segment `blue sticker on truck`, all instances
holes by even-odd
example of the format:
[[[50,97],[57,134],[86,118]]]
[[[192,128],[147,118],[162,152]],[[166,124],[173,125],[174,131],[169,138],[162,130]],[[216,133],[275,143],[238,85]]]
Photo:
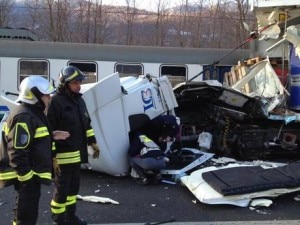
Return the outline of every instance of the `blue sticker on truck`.
[[[153,99],[152,92],[150,88],[147,89],[142,91],[141,92],[142,100],[143,102],[144,112],[149,109],[152,108],[154,108],[154,104]]]

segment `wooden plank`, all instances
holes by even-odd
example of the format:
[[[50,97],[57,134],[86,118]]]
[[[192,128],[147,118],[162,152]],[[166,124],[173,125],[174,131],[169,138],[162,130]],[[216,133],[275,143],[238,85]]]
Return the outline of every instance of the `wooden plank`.
[[[228,86],[230,86],[229,81],[229,72],[225,72],[224,75],[224,79],[223,83],[227,85]]]
[[[235,84],[237,81],[237,77],[233,66],[231,69],[232,80],[232,84],[231,85]]]

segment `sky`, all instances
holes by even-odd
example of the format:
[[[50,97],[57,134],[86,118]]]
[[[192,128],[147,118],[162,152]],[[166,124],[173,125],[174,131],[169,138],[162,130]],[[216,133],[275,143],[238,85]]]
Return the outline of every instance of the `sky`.
[[[161,4],[164,4],[166,8],[174,7],[175,6],[179,5],[183,2],[185,2],[184,0],[135,0],[136,6],[136,8],[149,10],[150,11],[154,11],[157,9],[157,5],[159,1],[161,1]],[[126,0],[102,0],[102,4],[115,5],[120,5],[125,6],[127,5]],[[129,0],[129,2],[133,2],[133,0]]]

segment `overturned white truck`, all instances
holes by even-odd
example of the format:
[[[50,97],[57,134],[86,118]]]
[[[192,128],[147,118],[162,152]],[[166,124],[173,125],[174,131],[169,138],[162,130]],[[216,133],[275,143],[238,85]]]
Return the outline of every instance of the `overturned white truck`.
[[[129,168],[127,153],[129,146],[129,136],[131,131],[136,129],[140,126],[159,115],[167,113],[174,115],[174,108],[178,106],[175,97],[171,84],[166,76],[159,78],[152,78],[149,75],[137,77],[130,77],[120,78],[117,72],[94,84],[83,85],[83,98],[85,99],[97,140],[101,150],[100,158],[96,159],[90,157],[89,162],[93,170],[107,173],[116,176],[122,176],[128,174]]]

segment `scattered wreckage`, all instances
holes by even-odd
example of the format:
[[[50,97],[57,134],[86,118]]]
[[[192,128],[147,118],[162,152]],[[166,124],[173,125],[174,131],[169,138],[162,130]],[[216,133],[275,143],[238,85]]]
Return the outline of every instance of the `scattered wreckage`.
[[[299,161],[300,153],[299,143],[300,139],[299,114],[297,110],[291,110],[288,106],[291,101],[291,97],[276,74],[267,58],[252,66],[251,71],[231,87],[221,84],[216,81],[193,82],[182,84],[173,89],[179,106],[175,109],[176,115],[180,117],[182,129],[182,145],[191,148],[197,148],[201,150],[203,155],[214,154],[209,160],[205,160],[204,164],[196,167],[189,174],[183,174],[179,180],[202,202],[209,204],[229,204],[244,207],[248,206],[253,198],[274,197],[287,193],[299,191],[300,165]],[[224,163],[215,159],[219,157],[230,157],[232,161]],[[257,205],[271,204],[269,199],[263,199],[258,203],[252,203]],[[247,84],[250,91],[246,94],[241,91]]]
[[[300,54],[299,47],[300,40],[299,9],[296,2],[276,1],[258,1],[254,4],[258,21],[258,27],[264,31],[259,33],[260,37],[256,44],[257,48],[256,55],[265,55],[266,59],[256,63],[240,80],[229,86],[209,82],[203,83],[189,83],[178,87],[174,90],[179,106],[176,111],[186,129],[183,129],[182,138],[189,146],[194,145],[207,152],[214,153],[215,157],[205,164],[179,179],[195,196],[200,202],[211,204],[228,204],[242,207],[271,206],[272,198],[287,193],[300,191],[300,165],[299,161],[300,153],[299,111],[300,107],[299,97],[300,79]],[[280,57],[284,61],[288,60],[288,68],[282,63],[282,67],[275,71],[270,64],[269,55]],[[195,135],[192,142],[190,142],[190,133]],[[280,21],[280,15],[285,15],[284,19]],[[200,132],[204,138],[196,137]],[[229,156],[233,158],[226,158],[221,156]],[[280,75],[283,80],[279,80]],[[297,197],[293,198],[298,201]]]
[[[157,78],[149,75],[119,78],[118,73],[113,74],[94,84],[83,85],[83,93],[101,151],[99,159],[90,158],[87,168],[115,176],[128,176],[130,171],[127,155],[131,133],[149,121],[162,114],[170,114],[175,115],[180,119],[181,133],[181,146],[175,152],[171,142],[168,151],[170,158],[169,166],[161,172],[167,180],[181,181],[197,198],[201,202],[209,204],[228,204],[245,207],[252,201],[252,205],[271,205],[270,200],[251,201],[258,198],[272,197],[300,190],[300,163],[298,162],[300,155],[300,131],[299,122],[300,118],[298,96],[300,92],[299,65],[294,74],[291,67],[290,89],[285,87],[272,67],[268,57],[252,66],[242,79],[230,86],[212,80],[187,82],[182,83],[173,88],[166,76]],[[299,30],[297,26],[288,27],[283,39],[267,50],[270,51],[275,46],[288,41],[294,44],[294,54],[299,58],[299,35],[295,35]],[[245,173],[249,179],[244,183],[240,181]],[[8,110],[2,109],[5,113],[3,120],[9,114]],[[276,26],[272,25],[267,27],[276,31]],[[226,156],[231,160],[222,161]],[[90,201],[100,201],[97,198]],[[224,187],[224,183],[230,185]]]
[[[287,163],[299,159],[300,154],[299,150],[300,131],[298,124],[299,116],[297,112],[287,108],[288,93],[270,64],[269,59],[265,59],[254,65],[249,73],[232,87],[227,86],[213,80],[198,82],[187,82],[179,84],[172,90],[170,83],[166,77],[156,78],[149,76],[119,78],[117,73],[106,78],[92,87],[88,87],[83,95],[87,103],[98,142],[100,142],[102,158],[89,160],[92,169],[118,176],[128,175],[130,170],[127,158],[127,153],[130,133],[146,122],[161,114],[168,113],[176,115],[180,119],[181,129],[181,146],[180,151],[173,151],[171,142],[169,150],[170,162],[167,168],[161,171],[166,181],[181,181],[201,202],[211,204],[230,204],[243,207],[247,206],[253,198],[273,197],[286,193],[300,190],[300,174],[292,171],[298,171],[299,163]],[[218,177],[218,171],[226,173],[238,192],[229,192],[225,194],[215,190],[219,188],[209,179]],[[270,178],[254,172],[258,170],[264,175],[264,171],[280,171],[286,179],[270,174],[271,179],[269,185],[250,182]],[[232,174],[245,176],[238,171],[253,171],[251,180],[243,186],[239,177],[231,176]],[[233,161],[224,163],[216,160],[223,157],[230,157]],[[241,91],[247,83],[251,91],[246,94]],[[254,204],[270,204],[268,200]],[[106,96],[98,99],[97,96]],[[109,91],[110,95],[105,94]]]
[[[232,87],[227,87],[215,81],[192,82],[183,84],[174,89],[175,94],[179,107],[175,109],[176,115],[180,118],[182,126],[182,141],[184,146],[191,147],[199,147],[197,142],[199,134],[203,132],[211,136],[210,140],[209,149],[214,153],[220,156],[228,156],[243,160],[248,160],[278,158],[296,158],[300,156],[299,141],[300,130],[297,122],[298,118],[297,112],[288,109],[284,107],[287,100],[285,89],[267,59],[256,64],[250,72],[242,79]],[[245,94],[240,91],[245,83],[252,82],[251,88],[256,87],[251,93]]]
[[[293,161],[299,158],[299,150],[300,130],[297,122],[299,118],[298,113],[285,107],[288,101],[287,92],[272,68],[267,58],[253,66],[251,71],[232,88],[213,80],[198,82],[184,82],[173,88],[167,77],[154,78],[148,75],[137,77],[130,77],[120,78],[117,72],[94,84],[83,85],[83,96],[86,102],[91,117],[97,140],[101,149],[101,156],[97,159],[90,158],[87,167],[93,170],[110,174],[114,176],[124,176],[129,175],[130,169],[127,156],[130,133],[152,119],[162,114],[172,114],[179,117],[181,126],[181,146],[180,151],[171,151],[172,143],[170,143],[170,162],[167,168],[161,171],[166,181],[176,182],[181,181],[201,202],[209,204],[229,204],[246,207],[253,198],[277,196],[289,192],[298,191],[300,186],[297,182],[291,185],[290,180],[279,179],[280,185],[271,186],[265,185],[265,190],[258,191],[249,189],[243,186],[238,188],[250,191],[246,193],[234,193],[225,195],[215,189],[203,174],[213,171],[214,175],[223,170],[230,175],[231,181],[236,182],[239,178],[232,176],[243,167],[256,170],[261,167],[274,170],[283,169],[293,166],[293,172],[300,163],[288,164],[288,159]],[[295,176],[291,179],[295,181],[300,180],[299,174],[286,173],[286,177]],[[252,92],[246,94],[241,91],[247,82]],[[227,156],[233,161],[224,163],[215,160]],[[280,160],[281,163],[271,163],[270,160]]]

